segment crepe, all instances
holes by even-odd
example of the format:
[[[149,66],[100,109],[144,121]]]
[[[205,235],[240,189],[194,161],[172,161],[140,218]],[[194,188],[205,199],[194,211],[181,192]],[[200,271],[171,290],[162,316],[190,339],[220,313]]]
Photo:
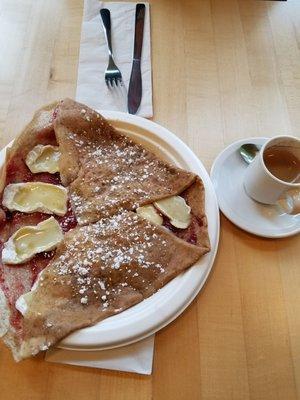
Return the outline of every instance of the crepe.
[[[68,188],[70,201],[68,212],[63,218],[55,216],[65,233],[64,238],[56,250],[36,255],[32,260],[17,267],[0,264],[0,333],[11,348],[16,360],[23,359],[48,348],[74,330],[91,325],[138,303],[155,292],[169,281],[196,262],[200,256],[208,252],[210,248],[204,204],[204,188],[201,179],[194,174],[172,166],[116,130],[97,112],[69,99],[47,106],[36,113],[32,121],[15,142],[8,154],[5,166],[2,171],[1,186],[22,181],[46,181],[55,184],[62,184]],[[173,195],[181,195],[191,208],[191,223],[187,229],[174,228],[165,216],[163,226],[155,225],[135,213],[136,208]],[[60,174],[31,174],[24,162],[25,155],[37,144],[47,144],[60,145]],[[30,214],[12,213],[2,210],[5,220],[0,227],[0,238],[2,245],[21,225],[34,225],[48,217],[44,214],[36,213]],[[15,307],[15,301],[25,293],[22,299],[26,301],[22,317]]]
[[[74,229],[66,234],[64,242],[57,250],[56,256],[41,275],[38,286],[30,295],[28,307],[28,311],[25,315],[24,336],[19,354],[21,358],[29,356],[47,348],[76,329],[91,325],[112,315],[120,312],[150,296],[172,279],[197,261],[203,251],[197,247],[186,243],[176,237],[162,227],[156,226],[139,217],[134,212],[127,211],[101,220],[93,224]]]
[[[71,100],[67,99],[60,106],[54,124],[55,130],[61,153],[60,167],[61,179],[64,185],[69,185],[72,205],[80,225],[95,221],[100,217],[111,215],[118,211],[121,207],[127,209],[133,209],[141,205],[147,204],[159,199],[180,193],[192,184],[196,177],[193,173],[182,170],[166,163],[126,136],[120,134],[97,112]]]

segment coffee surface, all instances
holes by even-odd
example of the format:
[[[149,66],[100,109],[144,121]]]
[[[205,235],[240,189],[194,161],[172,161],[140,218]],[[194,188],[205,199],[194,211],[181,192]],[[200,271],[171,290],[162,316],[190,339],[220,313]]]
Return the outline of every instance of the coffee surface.
[[[274,176],[283,181],[291,183],[300,183],[300,159],[294,155],[292,151],[286,146],[281,146],[277,145],[266,149],[263,157],[266,167]]]

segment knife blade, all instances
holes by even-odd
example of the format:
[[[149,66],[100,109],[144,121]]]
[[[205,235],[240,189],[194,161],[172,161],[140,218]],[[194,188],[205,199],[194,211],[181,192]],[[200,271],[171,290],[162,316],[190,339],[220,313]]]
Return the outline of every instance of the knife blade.
[[[141,102],[142,94],[142,88],[141,65],[141,58],[143,39],[144,24],[145,14],[145,5],[140,3],[136,5],[135,22],[135,29],[134,46],[132,67],[129,85],[127,103],[128,101],[128,112],[135,115],[139,108]]]

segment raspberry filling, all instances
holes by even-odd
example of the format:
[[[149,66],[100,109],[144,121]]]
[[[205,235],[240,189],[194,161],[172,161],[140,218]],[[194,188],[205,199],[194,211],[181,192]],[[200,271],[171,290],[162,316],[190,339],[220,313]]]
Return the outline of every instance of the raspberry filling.
[[[196,245],[197,245],[197,229],[201,228],[203,224],[201,220],[198,219],[195,215],[191,214],[191,222],[187,229],[180,229],[173,226],[168,218],[163,215],[162,214],[163,220],[163,224],[161,224],[173,233],[173,234],[189,243]]]
[[[32,259],[25,263],[13,266],[3,264],[0,260],[0,286],[5,295],[11,311],[10,318],[11,325],[19,332],[22,328],[22,316],[15,307],[16,300],[23,294],[30,291],[39,274],[49,263],[55,254],[55,250],[44,252],[35,255]],[[50,215],[37,212],[28,214],[15,211],[12,212],[3,207],[0,207],[0,254],[2,254],[2,250],[5,243],[13,233],[21,227],[27,225],[36,225],[44,220],[48,219]],[[61,184],[59,173],[52,174],[48,173],[41,173],[33,174],[27,166],[23,158],[17,153],[8,163],[6,171],[6,179],[5,186],[11,183],[30,182],[42,182],[57,185]],[[64,233],[75,227],[78,223],[68,200],[67,213],[63,216],[54,216],[59,223]],[[57,145],[53,129],[40,132],[39,141],[43,144]]]
[[[55,254],[55,250],[47,252],[42,252],[37,254],[30,260],[23,264],[12,266],[0,263],[0,286],[4,293],[11,309],[11,316],[10,323],[17,329],[21,329],[20,320],[22,316],[15,308],[15,302],[21,295],[29,291],[35,282],[39,273],[47,266]],[[27,225],[35,225],[50,217],[46,214],[38,213],[25,214],[18,212],[11,212],[6,209],[6,220],[0,224],[0,237],[6,238],[0,244],[0,251],[2,254],[2,249],[5,241],[18,229],[22,226]],[[77,225],[76,218],[72,210],[70,203],[68,201],[68,207],[67,212],[63,217],[54,216],[59,223],[63,231],[66,232]]]

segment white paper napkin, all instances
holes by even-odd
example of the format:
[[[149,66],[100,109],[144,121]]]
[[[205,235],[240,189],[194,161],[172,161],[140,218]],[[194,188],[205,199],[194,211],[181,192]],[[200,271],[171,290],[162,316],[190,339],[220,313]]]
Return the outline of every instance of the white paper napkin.
[[[93,108],[100,110],[111,110],[127,112],[127,90],[131,72],[133,51],[135,24],[135,9],[136,3],[122,2],[104,2],[96,0],[85,0],[81,37],[76,98],[79,102],[83,102]],[[153,116],[152,101],[151,54],[150,37],[150,19],[149,4],[145,2],[146,8],[144,34],[141,65],[142,75],[142,88],[143,94],[141,104],[137,114],[144,117],[149,117]],[[114,57],[117,65],[121,71],[125,85],[123,90],[119,89],[109,90],[105,83],[104,74],[108,61],[108,54],[101,19],[99,12],[100,8],[108,8],[111,13],[111,20],[112,42]]]
[[[130,372],[149,375],[152,371],[154,343],[154,335],[150,336],[150,337],[130,345],[110,350],[94,351],[73,351],[53,348],[46,353],[45,360],[51,362],[69,364],[80,366],[84,366],[96,368],[100,368]]]

